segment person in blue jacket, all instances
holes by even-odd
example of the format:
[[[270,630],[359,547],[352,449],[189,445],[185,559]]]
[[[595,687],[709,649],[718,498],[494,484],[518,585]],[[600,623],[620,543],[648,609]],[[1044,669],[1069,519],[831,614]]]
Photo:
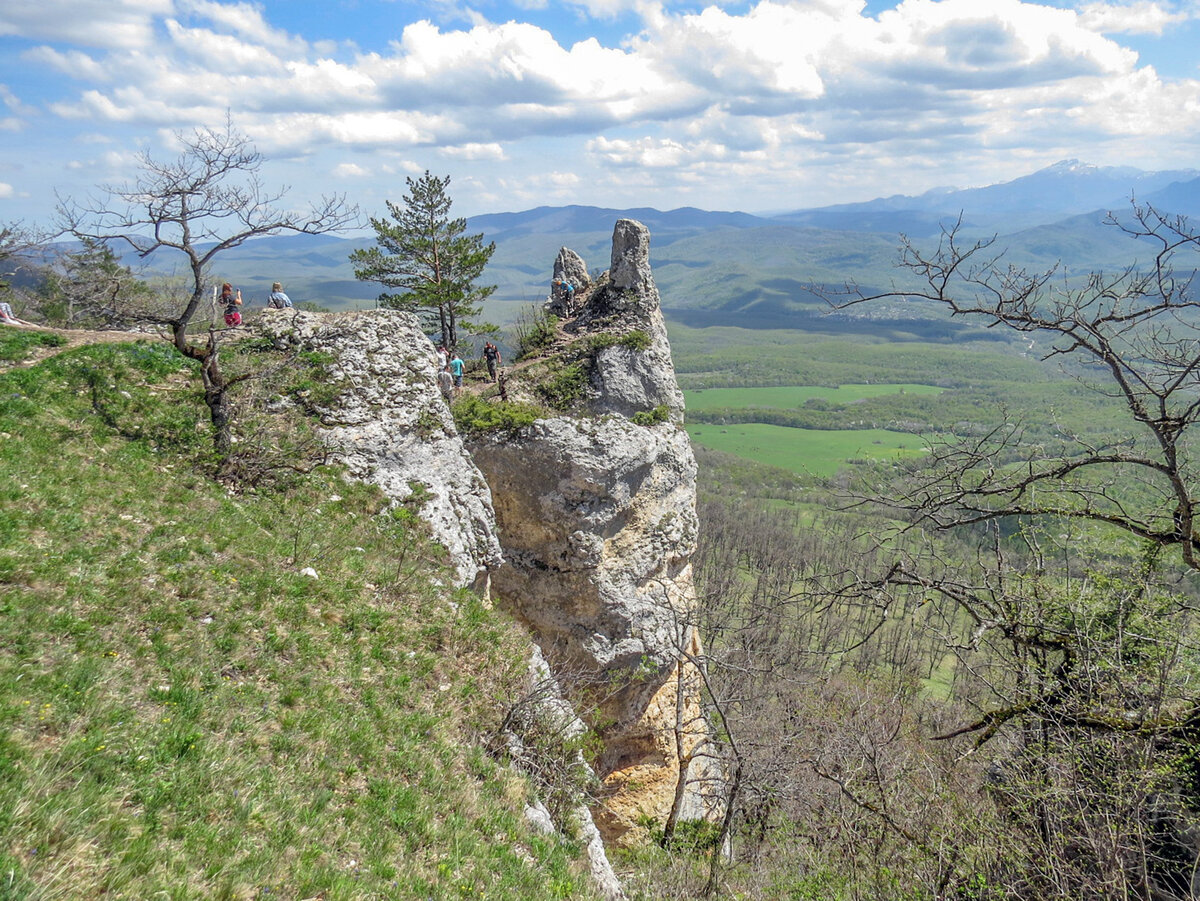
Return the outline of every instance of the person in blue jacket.
[[[268,303],[270,308],[277,309],[291,308],[293,305],[287,294],[283,292],[281,283],[275,281],[272,286],[272,291],[269,297]]]

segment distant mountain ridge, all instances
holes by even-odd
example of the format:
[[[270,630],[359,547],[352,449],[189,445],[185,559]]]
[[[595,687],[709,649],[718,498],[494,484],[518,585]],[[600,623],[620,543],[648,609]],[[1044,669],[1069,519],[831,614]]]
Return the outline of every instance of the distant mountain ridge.
[[[1200,177],[1200,170],[1191,169],[1148,172],[1129,167],[1099,167],[1070,158],[1012,181],[974,188],[936,188],[916,196],[895,195],[859,203],[840,204],[822,208],[822,212],[865,212],[902,211],[945,212],[966,211],[972,216],[1035,212],[1061,216],[1126,205],[1132,196],[1147,201],[1151,195],[1174,193],[1168,190],[1177,183],[1193,182]]]
[[[553,259],[563,245],[580,253],[593,272],[607,269],[613,226],[619,218],[638,219],[652,234],[651,259],[667,315],[699,323],[818,328],[820,302],[808,286],[854,283],[882,288],[893,282],[900,233],[916,241],[930,241],[960,218],[966,238],[996,236],[1016,264],[1040,270],[1059,264],[1068,272],[1124,267],[1144,256],[1147,249],[1103,223],[1107,211],[1128,212],[1131,196],[1171,213],[1200,217],[1200,170],[1144,171],[1127,167],[1096,167],[1070,159],[1008,182],[979,188],[931,190],[916,196],[896,196],[770,215],[686,207],[665,211],[649,208],[622,209],[577,205],[470,216],[467,226],[498,245],[484,277],[498,288],[484,315],[500,325],[511,323],[525,305],[546,299]],[[213,277],[238,284],[252,303],[264,302],[272,281],[282,281],[294,300],[309,300],[334,309],[371,307],[382,287],[355,280],[348,258],[351,249],[370,245],[372,238],[290,235],[252,241],[219,255]],[[179,261],[151,260],[160,272]]]

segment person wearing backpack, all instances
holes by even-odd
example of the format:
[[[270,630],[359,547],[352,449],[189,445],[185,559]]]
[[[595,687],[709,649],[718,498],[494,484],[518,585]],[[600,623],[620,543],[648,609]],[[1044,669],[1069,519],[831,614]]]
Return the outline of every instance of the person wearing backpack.
[[[452,399],[454,383],[454,378],[450,371],[449,365],[445,365],[437,374],[437,382],[442,395],[448,402]]]
[[[272,286],[272,291],[269,297],[268,304],[270,308],[275,309],[293,308],[293,304],[287,294],[283,292],[281,283],[275,281]]]
[[[501,362],[501,356],[498,347],[490,341],[485,343],[483,351],[483,356],[487,366],[489,376],[494,383],[497,379],[497,367]]]

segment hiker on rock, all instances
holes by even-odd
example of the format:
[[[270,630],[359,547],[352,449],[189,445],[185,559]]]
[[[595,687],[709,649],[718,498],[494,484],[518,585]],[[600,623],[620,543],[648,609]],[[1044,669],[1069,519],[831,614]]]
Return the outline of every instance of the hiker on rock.
[[[437,380],[439,388],[444,398],[448,401],[451,399],[454,385],[454,378],[450,371],[449,365],[445,365],[438,371]]]
[[[241,326],[242,318],[238,308],[243,304],[240,289],[235,293],[230,283],[223,283],[219,302],[224,306],[224,321],[227,327]]]
[[[494,383],[497,379],[497,367],[501,362],[501,355],[497,346],[490,341],[485,343],[483,351],[483,356],[487,366],[489,376]]]
[[[463,386],[463,380],[464,362],[456,352],[448,364],[454,379],[455,392],[460,393]]]
[[[279,309],[292,308],[293,304],[287,294],[283,292],[281,283],[275,281],[272,286],[272,291],[267,302],[270,309]]]

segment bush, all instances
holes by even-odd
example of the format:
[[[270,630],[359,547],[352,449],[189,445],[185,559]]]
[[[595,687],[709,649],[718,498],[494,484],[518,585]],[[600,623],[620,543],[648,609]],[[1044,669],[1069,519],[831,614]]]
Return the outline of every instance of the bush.
[[[549,380],[536,386],[537,393],[555,410],[564,411],[581,398],[587,386],[587,375],[582,363],[577,362],[560,366]]]
[[[659,405],[650,411],[638,411],[633,414],[631,420],[634,424],[642,426],[650,426],[665,422],[669,419],[669,411],[666,405]]]
[[[589,349],[594,353],[612,346],[621,346],[637,351],[645,350],[651,343],[650,336],[644,331],[636,329],[624,334],[605,333],[593,336],[589,340]]]
[[[533,423],[539,416],[541,411],[530,405],[516,403],[492,401],[473,395],[468,394],[453,403],[451,410],[457,429],[465,436],[479,435],[494,432],[514,432]]]

